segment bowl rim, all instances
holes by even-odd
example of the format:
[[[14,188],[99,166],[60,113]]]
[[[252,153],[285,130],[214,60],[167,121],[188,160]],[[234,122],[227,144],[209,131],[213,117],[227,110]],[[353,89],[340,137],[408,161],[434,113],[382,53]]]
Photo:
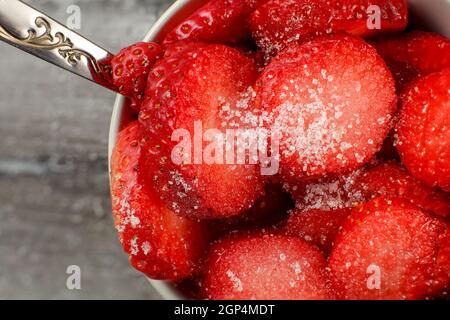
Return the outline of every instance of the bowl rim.
[[[446,23],[450,16],[450,12],[444,9],[450,6],[450,0],[407,0],[409,8],[420,12],[421,16],[423,15],[427,23],[433,31],[437,32],[445,36],[450,37],[450,24]],[[176,0],[173,4],[168,7],[156,21],[147,33],[143,40],[146,42],[154,40],[159,36],[169,21],[173,18],[183,9],[194,2],[197,2],[197,8],[207,0]],[[108,162],[109,172],[111,172],[110,167],[110,162],[112,153],[121,125],[126,98],[117,93],[110,122],[108,145]],[[146,277],[158,293],[166,300],[177,300],[188,299],[180,291],[176,289],[170,281],[154,280]]]

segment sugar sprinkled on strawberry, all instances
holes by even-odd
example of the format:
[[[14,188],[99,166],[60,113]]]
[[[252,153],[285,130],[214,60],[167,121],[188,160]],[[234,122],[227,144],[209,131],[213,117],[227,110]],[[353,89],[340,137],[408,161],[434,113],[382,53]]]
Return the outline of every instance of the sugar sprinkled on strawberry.
[[[378,163],[378,161],[373,161],[370,165],[341,176],[335,177],[324,177],[314,180],[307,180],[294,185],[285,184],[285,188],[291,193],[296,201],[296,208],[301,211],[320,210],[326,211],[350,208],[380,196],[401,197],[424,210],[445,218],[450,217],[450,196],[437,188],[432,188],[425,185],[410,175],[402,165],[394,161],[389,161],[385,163]]]
[[[199,218],[218,218],[236,215],[250,208],[262,190],[262,180],[257,167],[251,164],[227,164],[224,158],[222,163],[207,164],[203,160],[198,163],[193,162],[177,165],[171,159],[172,151],[176,144],[170,138],[175,129],[186,129],[192,138],[196,134],[194,123],[200,121],[202,126],[201,136],[208,129],[246,128],[238,122],[227,122],[222,116],[220,111],[225,107],[234,108],[242,99],[242,95],[253,83],[257,76],[255,65],[250,58],[246,57],[237,50],[223,45],[213,45],[193,43],[181,43],[169,47],[163,58],[156,63],[149,77],[149,84],[146,91],[146,98],[140,113],[140,121],[154,137],[148,147],[153,156],[146,165],[147,177],[156,187],[169,208],[181,215]]]
[[[334,295],[329,283],[325,260],[319,250],[298,238],[268,233],[246,234],[233,234],[221,240],[214,244],[208,256],[206,264],[206,272],[202,284],[203,297],[210,299],[327,299],[332,299]]]
[[[309,179],[293,184],[285,183],[284,188],[291,193],[296,201],[296,208],[302,211],[317,210],[333,210],[351,208],[366,199],[360,189],[355,187],[355,184],[364,171],[363,169],[358,169],[354,171],[340,176],[322,177],[318,179]]]
[[[344,32],[358,36],[368,36],[387,32],[400,31],[406,27],[407,18],[406,0],[343,0],[339,1],[333,0],[271,0],[251,14],[250,26],[257,43],[268,55],[273,55],[280,51],[290,42],[302,41],[312,36],[321,35],[339,32]],[[381,28],[368,28],[367,23],[370,19],[367,12],[370,5],[377,5],[381,12]]]
[[[396,108],[396,97],[393,79],[388,69],[374,49],[359,39],[344,35],[325,36],[303,44],[292,44],[281,53],[265,68],[256,84],[256,108],[266,112],[270,119],[267,124],[268,128],[279,132],[281,137],[280,147],[281,167],[282,174],[287,180],[342,172],[362,166],[379,150],[390,129],[390,123]]]

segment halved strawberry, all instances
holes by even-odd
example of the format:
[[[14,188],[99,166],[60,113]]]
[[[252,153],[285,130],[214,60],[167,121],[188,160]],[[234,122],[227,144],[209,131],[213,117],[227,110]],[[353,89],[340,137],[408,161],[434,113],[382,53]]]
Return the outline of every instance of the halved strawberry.
[[[383,33],[403,30],[407,24],[407,6],[405,0],[316,0],[270,0],[252,13],[250,20],[250,27],[258,45],[269,54],[274,55],[285,47],[288,43],[299,40],[303,40],[312,35],[320,35],[339,32],[344,32],[363,37]],[[372,25],[379,18],[380,26]]]
[[[345,209],[329,210],[314,209],[307,211],[302,211],[297,209],[292,211],[289,217],[283,226],[283,230],[289,235],[299,237],[321,249],[327,256],[330,253],[334,240],[339,230],[351,212],[351,209],[343,208]]]
[[[332,299],[334,295],[329,285],[325,259],[319,250],[298,238],[272,234],[245,234],[240,233],[225,238],[213,245],[207,259],[202,287],[203,297],[209,299],[217,300],[230,299],[236,300],[265,299],[275,300],[284,299],[300,299],[304,300],[319,299]]]
[[[402,199],[381,197],[373,200],[354,209],[350,217],[344,225],[335,242],[329,261],[329,265],[336,289],[342,292],[342,297],[346,299],[421,299],[429,297],[440,289],[444,288],[449,279],[448,274],[445,280],[439,277],[443,269],[450,266],[440,258],[442,264],[435,262],[442,253],[439,247],[443,245],[444,238],[448,228],[447,224],[429,215],[407,201]]]
[[[118,88],[120,93],[125,96],[129,97],[133,99],[133,105],[138,111],[140,102],[142,101],[147,82],[149,72],[156,60],[161,53],[161,47],[156,43],[148,43],[140,42],[121,50],[111,61],[113,81],[114,85]]]
[[[364,171],[357,177],[352,187],[355,191],[359,190],[361,195],[364,199],[369,200],[375,197],[382,196],[401,197],[407,200],[426,211],[432,212],[445,218],[450,216],[450,195],[439,190],[428,187],[424,185],[409,174],[406,169],[394,161],[391,161]]]
[[[248,18],[251,12],[258,6],[268,0],[210,0],[203,6],[196,11],[167,35],[164,41],[164,45],[171,44],[175,42],[183,40],[207,42],[228,44],[237,42],[250,36],[250,32],[248,26]]]
[[[111,189],[114,220],[123,248],[129,255],[131,263],[135,268],[154,279],[175,280],[186,278],[198,273],[201,259],[208,245],[209,239],[209,232],[207,226],[203,223],[196,222],[180,217],[165,207],[149,184],[145,183],[141,180],[141,171],[139,163],[142,147],[142,130],[138,122],[133,122],[120,133],[111,160]]]
[[[373,48],[360,39],[346,35],[324,36],[303,44],[292,43],[272,61],[261,74],[256,84],[255,106],[267,115],[267,127],[280,133],[280,169],[285,181],[292,180],[296,181],[306,177],[318,177],[325,174],[345,172],[363,166],[379,150],[391,127],[391,120],[396,109],[396,97],[393,78],[385,64]]]
[[[396,80],[398,89],[402,89],[404,85],[417,77],[427,75],[450,67],[450,40],[443,36],[432,32],[414,31],[413,32],[390,38],[381,40],[374,43],[379,53],[385,60],[392,72]]]
[[[226,159],[226,154],[235,154],[237,146],[225,148],[225,144],[220,143],[225,136],[226,129],[245,129],[238,123],[227,124],[221,113],[232,108],[241,101],[242,95],[253,83],[257,76],[256,69],[252,60],[234,49],[221,45],[211,45],[195,43],[182,43],[168,49],[164,57],[156,63],[150,74],[146,94],[146,100],[141,109],[140,120],[154,138],[150,139],[148,147],[148,160],[145,164],[146,176],[154,185],[170,209],[181,215],[199,218],[218,218],[236,215],[250,208],[262,191],[262,180],[258,168],[252,164],[238,164],[235,156],[231,162]],[[208,146],[214,141],[219,151],[208,152]],[[205,141],[207,131],[215,128],[209,141]],[[173,133],[181,135],[171,140]],[[179,145],[184,141],[184,146]]]
[[[400,100],[400,118],[396,128],[398,140],[396,145],[402,161],[411,174],[429,186],[439,186],[446,191],[450,191],[450,140],[450,68],[440,72],[432,74],[411,83],[402,94]]]

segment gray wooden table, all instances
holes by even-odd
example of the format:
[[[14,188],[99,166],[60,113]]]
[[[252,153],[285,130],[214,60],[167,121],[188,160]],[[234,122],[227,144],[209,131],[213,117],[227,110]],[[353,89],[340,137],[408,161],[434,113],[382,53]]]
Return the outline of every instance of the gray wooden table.
[[[109,121],[114,99],[114,94],[4,44],[0,44],[0,299],[24,298],[51,299],[87,299],[96,298],[155,299],[159,297],[143,276],[131,268],[117,240],[111,217],[107,168],[107,142]],[[154,21],[172,1],[166,0],[36,0],[28,2],[63,22],[68,19],[67,8],[71,5],[77,5],[81,10],[81,33],[113,52],[142,38]],[[78,265],[81,269],[81,290],[68,290],[66,286],[66,270],[69,265]]]

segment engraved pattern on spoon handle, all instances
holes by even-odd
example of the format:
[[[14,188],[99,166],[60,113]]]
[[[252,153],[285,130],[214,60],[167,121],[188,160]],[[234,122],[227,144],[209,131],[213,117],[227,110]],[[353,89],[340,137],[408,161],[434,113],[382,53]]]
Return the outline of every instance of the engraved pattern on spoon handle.
[[[110,83],[111,70],[109,62],[112,56],[109,52],[98,46],[39,11],[29,6],[18,0],[0,0],[0,39],[20,49],[58,66],[111,89],[116,90]]]

